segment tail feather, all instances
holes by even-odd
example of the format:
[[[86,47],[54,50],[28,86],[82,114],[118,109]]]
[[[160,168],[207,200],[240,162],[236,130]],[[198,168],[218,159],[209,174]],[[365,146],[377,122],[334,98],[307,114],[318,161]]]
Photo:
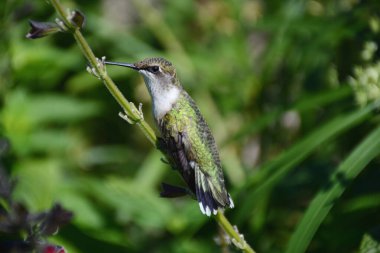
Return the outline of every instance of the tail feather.
[[[209,191],[204,191],[198,187],[197,186],[198,191],[197,196],[198,199],[201,212],[206,215],[209,216],[210,216],[212,212],[215,216],[216,215],[218,208],[218,206],[212,196],[211,192]]]
[[[228,193],[229,204],[229,208],[232,208],[230,209],[234,208],[234,203],[230,195]]]
[[[190,195],[188,190],[184,188],[177,186],[171,185],[166,183],[162,183],[161,185],[162,191],[160,192],[160,196],[166,198],[174,198],[183,196],[188,195]]]
[[[228,207],[233,208],[233,204],[232,200],[229,195],[225,202],[226,203],[220,203],[221,195],[213,186],[202,172],[198,169],[195,170],[196,194],[197,198],[199,202],[200,209],[202,213],[208,216],[212,214],[216,215],[219,208],[223,208]]]

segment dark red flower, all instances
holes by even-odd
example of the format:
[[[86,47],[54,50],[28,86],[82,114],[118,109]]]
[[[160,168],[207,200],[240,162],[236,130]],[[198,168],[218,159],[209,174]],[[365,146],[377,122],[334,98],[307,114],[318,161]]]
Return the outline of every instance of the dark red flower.
[[[29,23],[31,27],[31,28],[27,35],[26,34],[26,38],[31,39],[35,39],[39,38],[62,31],[58,24],[51,22],[41,22],[30,20],[29,19]]]
[[[48,245],[43,246],[39,252],[42,253],[67,253],[65,249],[61,246],[48,244]]]

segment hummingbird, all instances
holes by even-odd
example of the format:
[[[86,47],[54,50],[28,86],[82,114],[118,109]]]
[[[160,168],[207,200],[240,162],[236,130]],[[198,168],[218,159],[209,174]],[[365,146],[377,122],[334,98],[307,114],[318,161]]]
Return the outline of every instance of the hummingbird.
[[[177,77],[176,70],[172,63],[162,58],[148,58],[136,63],[110,62],[106,61],[105,64],[123,66],[137,71],[143,76],[145,84],[152,99],[153,115],[161,136],[157,140],[157,146],[165,155],[171,166],[179,172],[189,189],[184,189],[179,187],[166,184],[162,184],[163,192],[161,192],[161,197],[176,197],[189,194],[195,197],[198,201],[201,212],[207,216],[216,215],[219,209],[229,208],[233,208],[234,204],[226,188],[220,158],[215,141],[210,129],[195,102],[184,89]]]

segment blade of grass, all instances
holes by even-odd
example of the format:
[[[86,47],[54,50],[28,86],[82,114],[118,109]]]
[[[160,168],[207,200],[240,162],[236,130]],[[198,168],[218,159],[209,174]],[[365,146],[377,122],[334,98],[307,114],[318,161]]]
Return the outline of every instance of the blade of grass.
[[[329,212],[337,200],[343,193],[347,186],[347,182],[353,181],[357,176],[366,166],[370,162],[380,153],[380,127],[378,127],[368,135],[340,165],[336,171],[331,176],[325,187],[320,190],[309,206],[306,212],[289,242],[286,253],[300,253],[305,251],[318,228]],[[326,187],[330,188],[326,191]]]
[[[379,102],[369,105],[352,113],[342,116],[337,117],[316,130],[297,143],[292,147],[284,152],[278,157],[261,168],[257,174],[247,179],[247,184],[237,191],[244,194],[244,200],[240,200],[239,203],[244,203],[237,212],[235,219],[236,224],[241,224],[251,212],[252,209],[255,205],[256,199],[264,192],[269,190],[287,174],[292,169],[318,147],[330,139],[362,122],[369,117],[372,110],[379,106]],[[260,185],[253,191],[248,189],[260,181]]]
[[[270,113],[263,116],[255,119],[247,123],[241,130],[225,141],[224,145],[229,143],[233,141],[238,141],[242,139],[248,135],[253,135],[266,127],[271,124],[275,121],[286,111],[292,110],[296,110],[301,113],[316,109],[338,101],[347,97],[352,94],[352,88],[348,86],[343,86],[339,88],[334,90],[324,91],[318,94],[314,95],[308,96],[304,98],[291,107],[287,108],[278,108]]]
[[[187,54],[183,46],[178,38],[173,32],[169,25],[163,18],[160,12],[155,8],[147,1],[136,0],[132,0],[132,3],[135,7],[141,18],[160,42],[164,48],[175,55],[181,61],[181,65],[187,70],[189,74],[194,75],[194,67],[191,60]]]

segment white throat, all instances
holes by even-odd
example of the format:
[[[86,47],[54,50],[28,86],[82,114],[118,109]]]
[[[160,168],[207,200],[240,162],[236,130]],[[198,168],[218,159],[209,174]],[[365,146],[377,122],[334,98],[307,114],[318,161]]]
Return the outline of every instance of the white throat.
[[[164,87],[157,79],[151,76],[151,74],[144,71],[143,76],[149,92],[152,98],[153,111],[155,119],[158,120],[162,118],[166,113],[170,111],[175,103],[179,97],[181,91],[179,87],[173,85]]]
[[[180,91],[178,87],[174,87],[167,90],[163,90],[157,94],[153,95],[152,93],[153,112],[156,119],[161,119],[165,114],[171,110],[174,104],[177,100],[180,94]]]

